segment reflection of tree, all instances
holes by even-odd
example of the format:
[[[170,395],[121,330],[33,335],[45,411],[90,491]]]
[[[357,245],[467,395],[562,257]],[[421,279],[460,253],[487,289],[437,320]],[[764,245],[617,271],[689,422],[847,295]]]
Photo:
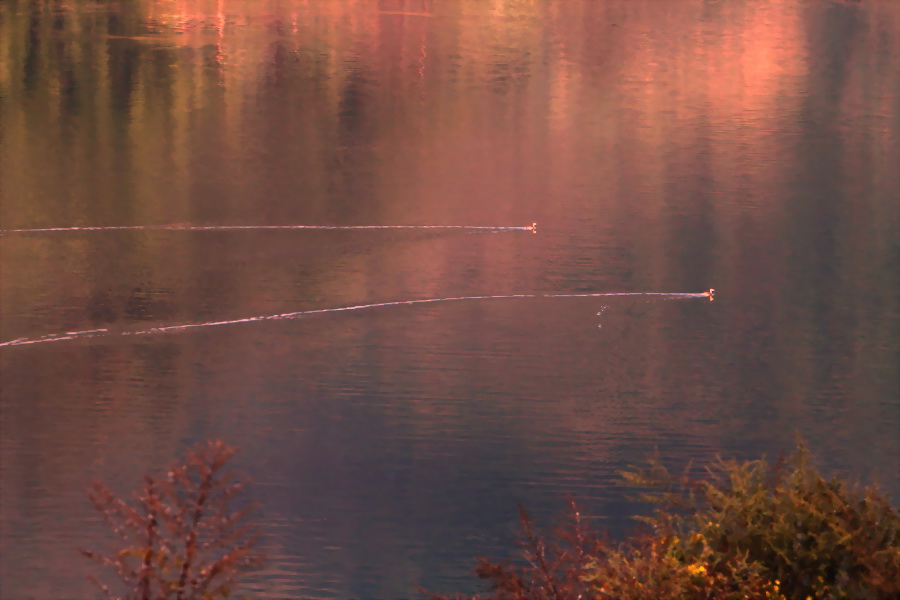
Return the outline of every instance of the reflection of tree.
[[[4,107],[3,218],[5,226],[104,223],[214,222],[226,214],[239,221],[446,222],[487,210],[493,222],[536,210],[556,182],[573,181],[608,191],[607,199],[587,207],[619,222],[620,249],[647,278],[634,285],[668,288],[667,280],[706,285],[712,266],[686,268],[685,256],[736,256],[738,270],[755,268],[733,243],[751,215],[719,212],[715,198],[723,191],[744,194],[748,205],[762,207],[786,186],[799,185],[788,162],[762,172],[760,157],[746,154],[748,146],[763,155],[779,156],[785,145],[765,132],[780,129],[792,109],[809,110],[808,127],[833,124],[849,101],[884,109],[884,95],[866,91],[897,84],[878,52],[897,53],[896,36],[882,35],[897,18],[890,7],[834,4],[810,12],[812,29],[836,43],[804,42],[802,14],[791,3],[771,2],[752,7],[736,3],[649,10],[644,3],[537,3],[511,2],[435,4],[418,0],[330,3],[314,9],[305,3],[170,1],[103,8],[74,5],[59,11],[41,3],[7,2],[2,4],[0,71]],[[814,239],[799,248],[848,273],[808,287],[822,298],[838,291],[821,288],[854,280],[853,260],[839,261],[831,236],[863,229],[833,190],[853,183],[839,176],[848,160],[872,179],[884,165],[885,135],[869,140],[849,129],[829,132],[808,129],[799,142],[806,151],[828,136],[848,136],[855,148],[809,164],[808,185],[819,187],[779,218],[789,229],[826,210]],[[879,223],[891,223],[891,202],[859,189]],[[658,198],[689,196],[679,214],[657,214]],[[812,89],[805,107],[787,107],[804,77]],[[715,132],[725,123],[747,142],[735,145]],[[152,270],[159,263],[136,246],[134,260]],[[810,72],[807,43],[823,49]],[[424,206],[415,199],[428,192],[447,198]],[[546,142],[553,151],[549,162],[532,150]],[[867,252],[863,239],[851,242],[855,252]],[[635,203],[647,208],[648,219],[635,212]],[[671,243],[683,249],[667,257]]]

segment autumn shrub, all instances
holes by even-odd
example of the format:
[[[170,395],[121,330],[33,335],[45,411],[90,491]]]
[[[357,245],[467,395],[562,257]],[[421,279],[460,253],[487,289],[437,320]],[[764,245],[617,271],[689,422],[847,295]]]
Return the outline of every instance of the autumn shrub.
[[[520,507],[520,522],[522,531],[519,543],[525,563],[521,566],[492,562],[481,557],[475,571],[479,577],[490,580],[495,599],[523,600],[559,598],[580,598],[589,593],[594,585],[587,576],[595,563],[595,558],[606,545],[603,539],[586,523],[574,502],[570,500],[570,513],[567,519],[549,535],[542,535],[535,530],[531,519],[524,507]]]
[[[229,597],[239,573],[262,564],[262,556],[256,549],[257,536],[253,531],[252,517],[253,505],[238,509],[233,508],[235,497],[245,488],[245,482],[237,481],[224,468],[237,449],[215,440],[189,451],[185,459],[173,465],[164,478],[144,477],[143,485],[129,502],[118,497],[100,482],[94,481],[88,495],[90,500],[121,540],[120,544],[108,552],[80,550],[85,556],[114,571],[113,579],[118,583],[106,583],[95,577],[89,577],[108,597],[132,600],[200,600]],[[125,595],[118,594],[119,589],[125,589]]]
[[[480,559],[477,575],[489,581],[492,600],[570,600],[595,598],[605,600],[739,600],[750,599],[796,600],[884,600],[900,598],[900,515],[875,488],[858,489],[841,478],[826,479],[811,465],[809,455],[802,444],[790,459],[771,465],[765,461],[718,461],[699,479],[689,475],[690,469],[676,477],[654,459],[647,467],[621,473],[627,483],[642,490],[639,499],[656,506],[652,515],[638,518],[645,525],[639,533],[620,543],[604,542],[587,526],[573,505],[571,524],[546,536],[537,535],[527,514],[522,512],[524,561],[517,566]]]
[[[720,460],[708,469],[706,478],[674,477],[658,464],[622,473],[629,483],[650,490],[643,498],[657,503],[655,515],[644,519],[657,539],[670,539],[668,553],[682,564],[698,564],[717,574],[735,558],[760,567],[765,577],[778,587],[778,593],[789,599],[900,599],[900,514],[874,487],[856,488],[842,478],[826,478],[815,469],[802,443],[790,459],[771,465],[764,460],[744,462]]]

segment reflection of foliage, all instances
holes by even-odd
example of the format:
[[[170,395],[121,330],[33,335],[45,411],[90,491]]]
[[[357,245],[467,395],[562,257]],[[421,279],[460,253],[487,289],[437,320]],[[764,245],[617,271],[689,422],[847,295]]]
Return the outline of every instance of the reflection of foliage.
[[[875,489],[855,490],[841,479],[826,479],[810,465],[808,454],[802,445],[789,462],[771,466],[762,460],[743,463],[719,461],[703,481],[673,476],[654,459],[648,468],[622,473],[628,483],[651,491],[640,498],[658,506],[653,516],[639,519],[649,526],[645,533],[616,546],[598,542],[596,535],[586,530],[576,510],[570,529],[545,540],[536,534],[523,511],[524,545],[527,566],[518,570],[481,559],[477,573],[492,582],[493,600],[526,600],[594,598],[606,600],[707,599],[715,600],[762,599],[883,599],[900,597],[900,515]]]
[[[262,556],[255,550],[257,538],[248,521],[254,506],[232,511],[231,502],[246,484],[233,481],[230,473],[221,470],[237,450],[217,440],[190,451],[183,464],[174,464],[163,481],[145,475],[143,488],[135,493],[133,505],[117,497],[104,485],[95,481],[89,493],[90,501],[127,545],[108,555],[82,549],[83,554],[103,565],[114,568],[119,578],[130,590],[128,600],[172,599],[195,600],[228,596],[238,573],[261,564]],[[93,581],[110,597],[114,597],[109,587],[92,577]]]

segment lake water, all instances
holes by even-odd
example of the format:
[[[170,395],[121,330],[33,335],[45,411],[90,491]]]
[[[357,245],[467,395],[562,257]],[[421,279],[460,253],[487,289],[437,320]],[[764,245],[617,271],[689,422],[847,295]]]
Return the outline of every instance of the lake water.
[[[599,526],[621,534],[633,512],[615,472],[658,449],[666,464],[779,455],[803,435],[825,471],[877,479],[896,502],[900,497],[900,235],[900,3],[887,0],[569,1],[477,0],[192,0],[78,3],[5,0],[0,5],[0,367],[0,477],[0,598],[87,598],[89,565],[75,550],[103,539],[106,530],[84,493],[92,476],[124,495],[195,443],[216,437],[241,447],[234,466],[253,477],[268,563],[244,588],[258,598],[406,598],[420,586],[447,591],[476,592],[475,557],[513,555],[519,502],[544,523],[563,513],[570,493]],[[308,311],[413,300],[512,295],[537,296],[402,304],[317,313]],[[556,294],[701,293],[713,287],[718,298],[655,295],[547,297]],[[362,226],[493,226],[499,229],[351,229]],[[349,229],[253,229],[286,225],[335,226]],[[132,227],[128,229],[12,231],[72,227]],[[150,331],[158,328],[224,321],[237,323]]]

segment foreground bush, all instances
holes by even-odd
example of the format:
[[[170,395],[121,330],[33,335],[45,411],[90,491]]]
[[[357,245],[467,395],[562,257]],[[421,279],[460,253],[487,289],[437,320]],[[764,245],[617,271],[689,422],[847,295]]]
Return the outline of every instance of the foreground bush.
[[[129,503],[115,495],[101,483],[94,482],[88,496],[92,503],[123,542],[109,553],[81,550],[84,555],[115,571],[115,577],[128,592],[123,596],[115,594],[116,584],[108,585],[93,577],[89,578],[110,598],[126,598],[130,600],[200,600],[229,597],[235,579],[242,571],[259,565],[263,557],[255,551],[256,539],[248,524],[253,505],[237,511],[232,509],[233,500],[245,483],[232,481],[231,475],[222,470],[237,450],[217,441],[200,446],[189,452],[185,460],[172,466],[164,479],[158,480],[146,475],[143,487],[133,495],[133,502]]]
[[[675,479],[660,467],[626,473],[625,478],[634,484],[655,487],[660,493],[649,496],[661,504],[655,515],[647,520],[657,538],[671,537],[671,554],[683,562],[704,564],[712,569],[737,557],[761,566],[769,580],[778,585],[780,594],[788,598],[832,598],[863,599],[900,598],[900,514],[873,488],[856,490],[839,478],[826,479],[811,465],[807,451],[801,446],[789,461],[771,466],[762,460],[743,463],[719,461],[704,480],[695,482],[686,477]]]
[[[811,466],[807,451],[801,446],[788,461],[770,465],[764,461],[743,462],[720,461],[707,470],[708,477],[698,481],[686,475],[674,476],[654,460],[648,468],[621,473],[627,482],[646,491],[639,499],[656,504],[653,516],[640,518],[646,525],[645,531],[622,544],[604,543],[586,527],[575,509],[568,526],[545,537],[535,534],[528,515],[522,513],[525,565],[518,568],[482,559],[476,572],[490,582],[494,600],[569,600],[594,598],[608,600],[708,599],[713,600],[763,599],[802,600],[886,600],[900,598],[900,514],[873,488],[858,490],[839,478],[826,479]]]

